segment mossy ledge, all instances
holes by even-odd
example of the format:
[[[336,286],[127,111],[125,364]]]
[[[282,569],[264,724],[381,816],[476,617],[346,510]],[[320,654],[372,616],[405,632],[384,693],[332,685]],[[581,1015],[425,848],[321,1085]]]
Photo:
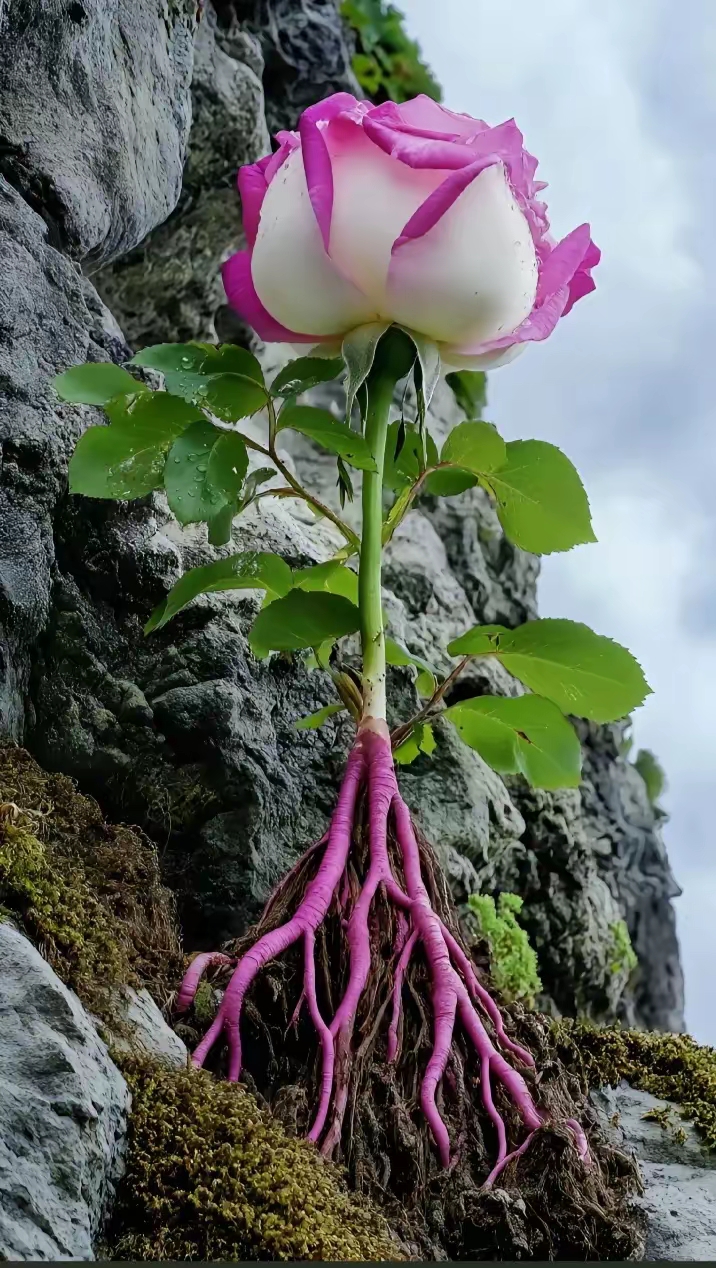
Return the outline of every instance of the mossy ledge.
[[[634,1087],[679,1104],[683,1118],[692,1122],[708,1147],[716,1151],[716,1048],[700,1045],[688,1034],[650,1032],[622,1029],[618,1026],[601,1029],[590,1023],[563,1020],[552,1025],[557,1057],[579,1077],[583,1091],[607,1084],[615,1087],[623,1078]]]
[[[349,1193],[337,1168],[323,1161],[313,1145],[292,1136],[240,1085],[228,1084],[203,1071],[178,1072],[125,1060],[119,1060],[133,1097],[126,1171],[109,1235],[110,1257],[115,1260],[301,1260],[378,1261],[402,1259],[400,1246],[391,1236],[386,1221],[369,1202]]]
[[[125,986],[147,986],[162,1005],[181,974],[182,960],[171,892],[161,884],[156,848],[136,829],[106,824],[96,802],[79,794],[69,777],[45,772],[24,749],[7,746],[0,747],[0,919],[10,919],[34,943],[60,978],[95,1015],[111,1023],[118,989]]]

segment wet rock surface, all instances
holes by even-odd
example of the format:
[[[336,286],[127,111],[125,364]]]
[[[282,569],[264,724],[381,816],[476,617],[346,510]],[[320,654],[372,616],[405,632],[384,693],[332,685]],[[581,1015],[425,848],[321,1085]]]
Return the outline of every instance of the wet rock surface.
[[[644,1185],[644,1194],[638,1201],[646,1223],[645,1261],[713,1261],[716,1257],[716,1153],[707,1150],[691,1125],[680,1118],[679,1107],[622,1082],[618,1088],[603,1088],[591,1097],[610,1136],[620,1147],[630,1149],[638,1159]],[[644,1115],[663,1115],[668,1114],[662,1122]]]

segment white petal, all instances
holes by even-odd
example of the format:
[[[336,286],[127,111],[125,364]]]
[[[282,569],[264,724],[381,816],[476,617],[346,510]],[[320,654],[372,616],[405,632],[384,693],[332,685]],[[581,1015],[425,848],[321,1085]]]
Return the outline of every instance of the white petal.
[[[330,238],[330,254],[343,274],[349,277],[379,304],[385,305],[387,281],[393,243],[415,211],[445,177],[444,171],[414,169],[385,153],[367,137],[360,127],[341,121],[329,126],[326,135],[333,168],[334,196]]]
[[[452,346],[443,344],[439,345],[441,357],[441,363],[446,370],[457,369],[478,370],[483,371],[496,369],[511,362],[524,351],[529,345],[525,342],[512,344],[508,347],[473,355],[463,355]]]
[[[252,254],[251,267],[253,281],[259,299],[273,318],[292,331],[319,336],[343,333],[376,317],[375,305],[355,286],[340,274],[326,254],[308,193],[301,151],[297,148],[274,176],[262,204],[258,231]]]
[[[495,164],[479,174],[426,234],[397,248],[391,261],[389,280],[390,316],[436,340],[459,345],[480,343],[512,332],[531,312],[536,296],[538,264],[529,226],[513,195],[501,164]]]

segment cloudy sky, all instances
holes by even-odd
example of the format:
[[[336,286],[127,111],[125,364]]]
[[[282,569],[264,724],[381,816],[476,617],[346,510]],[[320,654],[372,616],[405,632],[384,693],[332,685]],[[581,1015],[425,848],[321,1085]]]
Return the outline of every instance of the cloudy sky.
[[[652,748],[666,769],[669,787],[663,802],[671,817],[664,833],[675,874],[685,893],[676,903],[687,991],[687,1024],[697,1040],[716,1045],[716,398],[716,241],[716,83],[716,2],[705,0],[526,0],[396,0],[444,89],[445,105],[497,123],[514,115],[539,163],[554,231],[559,237],[587,219],[603,252],[596,293],[579,304],[550,340],[491,376],[490,417],[508,438],[537,437],[559,444],[577,464],[590,496],[599,543],[544,561],[540,593],[541,613],[581,619],[629,646],[642,662],[655,693],[635,716],[635,746]]]

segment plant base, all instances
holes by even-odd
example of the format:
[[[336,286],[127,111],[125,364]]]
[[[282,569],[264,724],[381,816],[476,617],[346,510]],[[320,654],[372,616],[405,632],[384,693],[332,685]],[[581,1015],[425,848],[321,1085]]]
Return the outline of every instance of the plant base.
[[[243,1077],[287,1124],[316,1142],[324,1156],[345,1162],[358,1189],[394,1198],[398,1209],[426,1208],[431,1193],[451,1206],[459,1199],[464,1242],[465,1202],[473,1208],[471,1254],[494,1245],[493,1231],[507,1219],[503,1186],[520,1186],[528,1173],[541,1185],[550,1175],[572,1214],[563,1223],[573,1254],[599,1243],[596,1227],[613,1228],[609,1190],[602,1163],[592,1157],[569,1090],[560,1082],[544,1094],[530,1051],[506,1033],[503,1016],[482,982],[462,937],[448,886],[431,848],[420,838],[398,790],[386,724],[370,720],[360,728],[328,834],[302,857],[271,897],[257,926],[224,953],[202,954],[191,963],[176,1001],[180,1011],[189,1007],[203,974],[215,967],[232,972],[215,1019],[194,1052],[194,1063],[202,1066],[225,1038],[230,1081]],[[586,1203],[592,1213],[581,1234],[574,1233],[574,1211]],[[621,1255],[630,1240],[623,1228],[617,1237]],[[422,1250],[446,1243],[432,1241],[426,1227]],[[544,1228],[543,1244],[550,1247],[556,1230]],[[500,1192],[489,1193],[500,1176]]]

